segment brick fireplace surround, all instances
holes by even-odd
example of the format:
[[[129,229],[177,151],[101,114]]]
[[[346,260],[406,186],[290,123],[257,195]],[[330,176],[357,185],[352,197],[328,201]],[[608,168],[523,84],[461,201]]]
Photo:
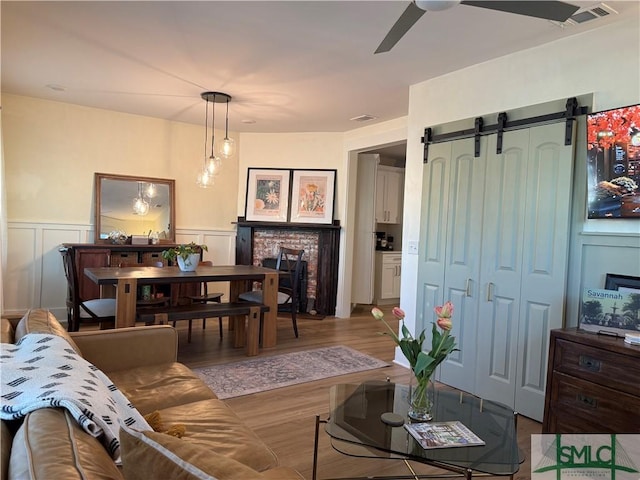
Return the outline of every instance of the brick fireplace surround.
[[[263,259],[276,257],[280,246],[305,250],[303,260],[307,261],[308,276],[307,281],[307,295],[310,305],[319,315],[335,315],[336,301],[340,227],[338,221],[331,225],[254,222],[246,222],[243,218],[239,218],[237,224],[236,251],[236,264],[246,264],[261,265]]]

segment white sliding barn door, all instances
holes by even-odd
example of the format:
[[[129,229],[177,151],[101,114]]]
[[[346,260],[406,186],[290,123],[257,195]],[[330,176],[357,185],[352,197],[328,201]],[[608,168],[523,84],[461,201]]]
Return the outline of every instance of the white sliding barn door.
[[[424,206],[421,222],[417,304],[420,324],[429,329],[434,320],[433,307],[451,299],[455,307],[453,329],[460,351],[452,354],[439,368],[439,380],[454,387],[509,405],[524,415],[538,420],[542,420],[549,330],[562,326],[566,282],[573,155],[573,147],[564,145],[564,122],[504,133],[502,154],[496,154],[497,135],[482,137],[480,157],[473,157],[474,144],[472,139],[430,145],[423,178]]]
[[[477,394],[481,397],[511,405],[521,414],[540,421],[543,415],[546,366],[548,351],[549,329],[562,327],[566,283],[573,156],[573,147],[564,145],[564,124],[560,123],[505,133],[502,154],[495,154],[496,136],[489,136],[482,259],[480,282],[485,290],[478,317],[478,345]]]
[[[431,322],[435,321],[433,307],[449,300],[455,305],[453,333],[456,338],[459,351],[453,352],[439,368],[439,374],[447,379],[448,384],[465,391],[473,392],[475,385],[475,375],[469,375],[469,370],[475,370],[476,354],[476,316],[478,301],[478,283],[480,256],[479,236],[482,229],[482,199],[484,183],[485,154],[486,148],[482,149],[481,157],[473,157],[473,139],[467,139],[432,145],[429,148],[429,158],[425,170],[423,190],[429,196],[430,214],[423,215],[421,230],[424,241],[421,249],[420,260],[421,264],[419,280],[421,287],[418,298],[423,317],[423,323],[430,333]]]

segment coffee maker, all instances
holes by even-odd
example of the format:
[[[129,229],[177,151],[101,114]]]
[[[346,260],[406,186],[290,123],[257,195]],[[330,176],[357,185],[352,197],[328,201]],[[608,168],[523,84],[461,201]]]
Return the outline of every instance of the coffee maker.
[[[376,250],[386,250],[387,243],[386,238],[386,232],[377,231],[379,232],[375,232],[376,236]]]

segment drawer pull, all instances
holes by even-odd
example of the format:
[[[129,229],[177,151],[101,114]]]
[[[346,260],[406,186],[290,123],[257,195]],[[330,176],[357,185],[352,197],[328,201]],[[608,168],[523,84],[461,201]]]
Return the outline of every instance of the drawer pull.
[[[601,361],[585,355],[579,355],[579,365],[590,371],[595,372],[599,372],[601,369]]]
[[[581,404],[592,408],[597,408],[597,400],[593,398],[586,396],[582,394],[578,394],[576,397],[577,401]]]

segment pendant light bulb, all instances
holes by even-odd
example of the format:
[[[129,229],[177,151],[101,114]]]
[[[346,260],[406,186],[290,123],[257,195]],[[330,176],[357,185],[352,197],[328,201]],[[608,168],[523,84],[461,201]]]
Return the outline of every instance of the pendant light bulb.
[[[207,168],[203,167],[197,176],[196,182],[199,187],[204,188],[208,188],[214,184],[214,177],[208,173]]]
[[[235,153],[235,142],[232,138],[225,137],[220,143],[218,150],[221,156],[228,158],[232,157]]]
[[[225,137],[220,143],[218,150],[224,158],[229,158],[234,155],[235,151],[235,141],[229,137],[228,133],[229,107],[229,103],[230,97],[227,96],[226,101],[226,107],[225,130]]]
[[[136,214],[140,216],[144,216],[148,214],[150,206],[148,202],[144,198],[142,194],[142,184],[138,182],[138,194],[133,200],[133,209]]]
[[[148,183],[145,190],[145,196],[148,198],[152,198],[156,197],[157,193],[157,187],[155,183]]]
[[[204,169],[206,170],[207,174],[213,177],[219,175],[221,171],[222,167],[222,160],[216,156],[212,153],[210,157],[205,161],[205,165]]]

